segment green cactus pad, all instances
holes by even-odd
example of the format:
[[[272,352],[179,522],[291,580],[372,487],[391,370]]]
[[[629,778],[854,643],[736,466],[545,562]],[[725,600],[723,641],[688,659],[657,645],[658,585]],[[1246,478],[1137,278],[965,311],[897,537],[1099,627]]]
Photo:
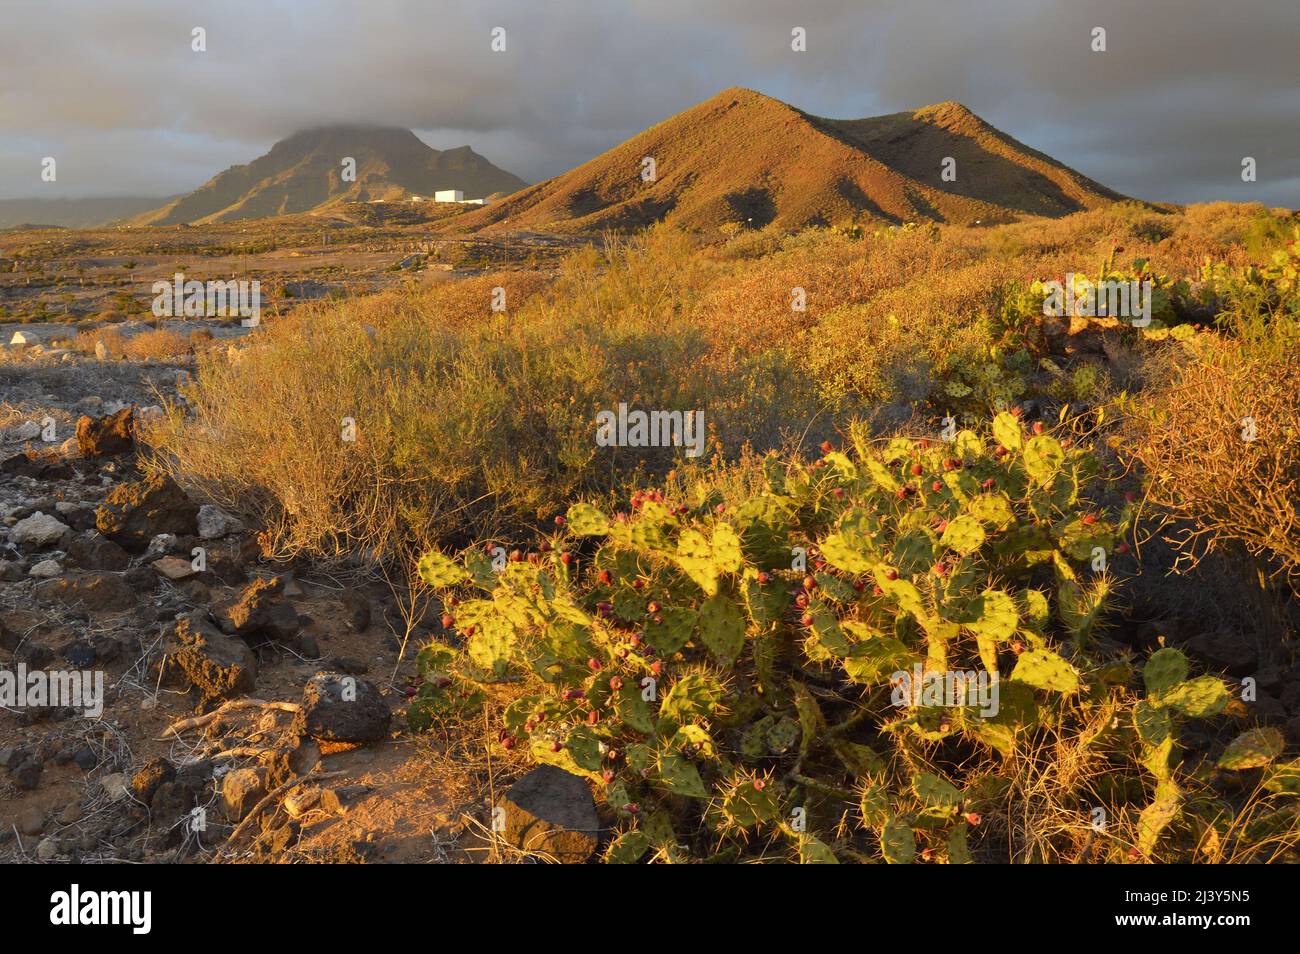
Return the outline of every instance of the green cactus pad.
[[[916,852],[915,837],[911,827],[899,817],[892,817],[885,822],[880,831],[880,840],[882,853],[886,862],[892,864],[909,864],[913,862]]]
[[[799,740],[800,736],[800,726],[798,721],[787,716],[782,716],[770,725],[764,735],[767,752],[773,755],[782,755],[792,750]]]
[[[1022,609],[1022,617],[1027,626],[1037,633],[1041,633],[1051,618],[1050,604],[1047,595],[1040,590],[1030,589],[1022,592],[1019,596],[1019,603]]]
[[[1014,523],[1015,519],[1010,499],[1003,493],[985,493],[971,498],[964,508],[968,514],[989,528],[1000,531],[1008,528]]]
[[[692,637],[698,621],[698,615],[695,610],[685,607],[674,607],[664,609],[658,614],[662,622],[657,622],[652,619],[646,622],[645,633],[647,642],[661,654],[671,654],[681,650]]]
[[[781,814],[781,804],[775,784],[767,779],[758,780],[742,777],[732,781],[724,792],[720,809],[721,814],[729,827],[746,830],[775,821]],[[761,790],[756,786],[756,782],[763,785]]]
[[[754,626],[761,631],[779,623],[790,601],[788,594],[778,581],[770,581],[766,584],[761,584],[755,576],[749,576],[745,579],[742,589],[746,610]]]
[[[731,523],[719,522],[713,529],[711,544],[712,558],[718,571],[724,573],[734,573],[739,571],[744,561],[740,537]]]
[[[734,664],[744,646],[745,622],[740,610],[733,597],[724,592],[708,599],[701,605],[699,613],[699,638],[718,661],[727,666]]]
[[[1158,697],[1174,686],[1186,680],[1189,673],[1189,664],[1185,655],[1180,651],[1170,646],[1157,651],[1150,656],[1143,669],[1143,679],[1148,696]]]
[[[687,723],[696,718],[709,718],[719,710],[724,691],[722,685],[715,679],[703,673],[688,673],[675,681],[663,697],[659,712],[660,718],[678,725]]]
[[[1045,486],[1055,479],[1065,458],[1065,452],[1058,441],[1049,435],[1044,434],[1033,437],[1025,444],[1023,456],[1025,471],[1033,486]]]
[[[971,603],[965,624],[967,628],[977,635],[997,641],[1009,639],[1017,630],[1020,620],[1015,601],[1007,592],[990,589],[985,591]]]
[[[1145,701],[1140,701],[1134,708],[1134,725],[1140,740],[1147,746],[1160,746],[1173,737],[1174,725],[1169,710],[1154,706]]]
[[[485,678],[501,679],[507,675],[516,645],[515,630],[510,624],[499,618],[488,617],[484,619],[466,643],[467,654],[484,674]]]
[[[1002,412],[995,416],[992,425],[993,436],[998,443],[1009,451],[1018,451],[1023,445],[1023,433],[1020,420],[1008,412]]]
[[[822,556],[833,566],[845,572],[857,574],[866,573],[872,569],[878,558],[875,550],[868,540],[858,534],[844,533],[832,533],[823,540],[820,545]]]
[[[680,755],[670,752],[661,754],[658,764],[656,781],[664,788],[673,794],[687,797],[704,799],[709,797],[709,793],[704,784],[696,767],[689,761]]]
[[[947,863],[952,864],[974,864],[974,859],[968,846],[968,827],[964,822],[960,822],[953,827],[947,839]]]
[[[669,742],[669,747],[697,758],[714,759],[718,757],[717,747],[713,738],[703,726],[692,724],[679,727]]]
[[[802,832],[799,837],[799,864],[838,864],[839,860],[828,846],[814,836]]]
[[[440,589],[451,587],[470,579],[468,572],[451,558],[436,551],[429,551],[420,558],[417,564],[417,573],[424,582],[433,588]]]
[[[655,734],[656,725],[648,703],[644,700],[639,685],[625,683],[616,695],[616,708],[621,721],[635,731],[647,736]]]
[[[1217,761],[1218,768],[1237,771],[1264,767],[1276,760],[1283,752],[1285,745],[1285,739],[1280,731],[1271,727],[1259,727],[1247,731],[1236,737],[1228,746]]]
[[[1150,856],[1154,851],[1161,834],[1180,814],[1183,800],[1182,795],[1177,786],[1169,782],[1162,782],[1157,788],[1155,800],[1139,815],[1137,828],[1139,849],[1143,855]]]
[[[891,817],[892,808],[889,789],[886,784],[879,782],[870,782],[863,787],[859,803],[859,812],[863,825],[873,829],[883,827]]]
[[[1060,580],[1057,593],[1060,616],[1069,633],[1074,637],[1076,645],[1081,645],[1090,635],[1105,609],[1109,588],[1104,578],[1100,578],[1091,585],[1086,587],[1071,579]]]
[[[912,779],[912,786],[916,797],[928,808],[954,813],[962,802],[962,792],[947,781],[932,773],[920,772]]]
[[[917,527],[902,533],[896,538],[894,546],[889,554],[890,562],[902,572],[910,574],[923,573],[932,566],[937,556],[935,535],[927,529]]]
[[[961,515],[949,522],[940,539],[940,545],[964,556],[974,552],[985,542],[986,536],[985,530],[979,520],[969,515]]]
[[[1211,676],[1202,676],[1176,685],[1164,692],[1160,698],[1160,704],[1172,707],[1189,717],[1198,718],[1208,718],[1222,713],[1231,700],[1231,696],[1221,679]]]
[[[740,746],[740,753],[747,761],[757,761],[769,755],[767,731],[777,722],[776,716],[767,715],[749,725],[741,735]]]
[[[974,431],[968,430],[962,430],[956,434],[952,445],[957,456],[966,461],[972,461],[982,456],[985,452],[985,443],[982,437]]]
[[[567,516],[568,527],[577,536],[604,536],[610,532],[610,523],[605,514],[595,507],[588,504],[579,503],[570,507]]]
[[[604,854],[604,862],[610,864],[633,864],[639,861],[652,846],[650,838],[642,830],[634,829],[623,833],[611,841]]]
[[[838,451],[832,451],[823,456],[826,466],[830,468],[832,474],[844,481],[853,481],[857,479],[857,467],[847,455]]]
[[[682,532],[678,539],[677,563],[686,574],[696,583],[706,596],[714,596],[718,591],[718,563],[714,560],[712,543],[699,531],[691,528]]]
[[[1275,794],[1291,796],[1300,796],[1300,759],[1274,765],[1264,778],[1263,783],[1265,789]]]
[[[1114,532],[1110,526],[1103,522],[1088,524],[1081,519],[1075,519],[1056,529],[1057,540],[1062,550],[1075,560],[1087,561],[1092,559],[1098,547],[1107,555],[1114,547]]]
[[[591,773],[598,773],[602,767],[602,758],[600,750],[600,739],[592,730],[584,726],[580,726],[571,730],[565,742],[565,746],[575,764],[584,770]]]
[[[878,487],[890,493],[895,493],[901,488],[902,484],[882,461],[872,456],[868,456],[863,459],[863,464],[872,479]]]
[[[1030,685],[1039,689],[1068,693],[1077,691],[1079,684],[1078,672],[1064,659],[1050,650],[1032,649],[1021,654],[1011,675],[1010,680]]]
[[[891,581],[888,577],[886,566],[879,565],[873,570],[876,583],[887,597],[896,602],[901,609],[919,620],[927,615],[919,592],[915,585],[900,577]]]
[[[883,778],[886,769],[885,762],[876,751],[868,746],[842,739],[836,738],[830,740],[830,748],[849,772],[860,779]]]

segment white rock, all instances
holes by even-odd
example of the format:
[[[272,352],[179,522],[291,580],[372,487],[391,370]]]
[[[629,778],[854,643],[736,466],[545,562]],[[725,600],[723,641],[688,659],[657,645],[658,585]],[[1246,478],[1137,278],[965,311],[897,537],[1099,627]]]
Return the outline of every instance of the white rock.
[[[41,434],[41,426],[37,423],[33,421],[24,421],[24,422],[8,430],[5,436],[7,441],[16,442],[32,440],[38,438]]]
[[[194,576],[197,572],[194,568],[191,561],[181,557],[167,556],[155,561],[151,564],[157,573],[167,579],[173,581],[179,581]]]
[[[111,800],[119,800],[128,794],[129,781],[125,773],[114,773],[103,777],[100,782],[104,794]]]
[[[283,801],[284,808],[291,818],[299,818],[317,807],[321,799],[321,791],[319,787],[309,786],[292,791]]]
[[[39,344],[45,336],[33,329],[24,329],[15,332],[8,343],[12,346],[30,346]]]
[[[46,837],[39,842],[36,849],[37,858],[42,861],[50,861],[57,857],[59,853],[59,847],[56,839],[52,837]]]
[[[16,545],[33,545],[37,547],[47,546],[58,540],[70,528],[55,517],[38,511],[25,519],[18,521],[10,531],[10,542]]]
[[[238,530],[242,529],[242,524],[235,518],[227,514],[216,506],[205,504],[200,507],[197,518],[197,523],[199,535],[202,539],[218,539]]]
[[[160,556],[166,555],[171,548],[177,543],[177,537],[173,534],[166,533],[155,535],[150,542],[146,550],[146,557]]]
[[[61,566],[57,560],[51,559],[46,559],[35,564],[29,571],[29,576],[40,579],[47,579],[60,576],[63,571]]]

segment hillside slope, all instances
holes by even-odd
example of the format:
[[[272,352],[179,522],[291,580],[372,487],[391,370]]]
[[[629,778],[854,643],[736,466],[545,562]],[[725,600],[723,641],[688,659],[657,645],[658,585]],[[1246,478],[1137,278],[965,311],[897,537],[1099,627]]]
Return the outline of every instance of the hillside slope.
[[[498,168],[467,146],[444,151],[430,148],[407,129],[383,127],[341,126],[301,131],[275,144],[269,152],[248,164],[229,168],[193,192],[132,220],[132,225],[166,225],[257,218],[314,211],[341,203],[379,199],[400,200],[412,194],[429,195],[440,189],[462,189],[467,198],[481,198],[498,192],[512,192],[526,185],[522,179]],[[344,157],[356,160],[356,182],[342,180]]]
[[[573,170],[454,220],[454,229],[545,229],[570,232],[636,228],[662,219],[687,228],[710,230],[731,222],[792,228],[865,219],[895,222],[929,220],[960,223],[1005,219],[1023,214],[1062,215],[1124,198],[998,131],[956,103],[945,103],[908,113],[851,121],[821,119],[751,90],[733,88],[652,127]],[[957,181],[941,181],[941,162],[947,155],[957,160]],[[655,181],[642,181],[643,158],[655,159]]]

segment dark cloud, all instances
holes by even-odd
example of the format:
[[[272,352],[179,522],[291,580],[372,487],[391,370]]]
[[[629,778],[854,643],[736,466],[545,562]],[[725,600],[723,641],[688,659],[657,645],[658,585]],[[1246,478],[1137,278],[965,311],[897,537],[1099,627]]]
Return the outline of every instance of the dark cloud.
[[[1300,206],[1300,92],[1294,47],[1300,31],[1300,6],[1293,0],[943,0],[784,2],[780,0],[437,0],[365,0],[224,0],[220,5],[182,0],[0,0],[0,196],[158,194],[187,191],[230,164],[248,161],[294,129],[327,122],[365,121],[408,125],[439,149],[468,142],[499,165],[531,180],[552,176],[730,85],[749,86],[821,115],[852,117],[896,111],[948,99],[960,100],[994,125],[1122,192],[1163,201],[1254,200]],[[40,159],[51,154],[59,160],[57,184],[40,183]],[[1258,159],[1259,182],[1240,182],[1242,156]],[[790,30],[807,29],[808,53],[790,51]],[[507,29],[507,52],[489,50],[490,29]],[[190,50],[191,29],[207,29],[207,53]],[[1107,52],[1090,51],[1092,28],[1106,28]]]

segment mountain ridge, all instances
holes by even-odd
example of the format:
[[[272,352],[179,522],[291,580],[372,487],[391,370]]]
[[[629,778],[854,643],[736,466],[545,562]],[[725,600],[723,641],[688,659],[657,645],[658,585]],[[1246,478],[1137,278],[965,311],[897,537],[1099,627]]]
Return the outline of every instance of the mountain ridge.
[[[1023,215],[1063,215],[1126,198],[989,125],[960,103],[946,102],[911,111],[852,121],[821,118],[751,89],[731,88],[655,125],[569,171],[443,224],[441,229],[492,230],[503,228],[572,231],[637,228],[663,219],[691,229],[708,230],[727,225],[801,227],[867,219],[894,222],[930,220],[960,223],[996,221]],[[645,183],[639,174],[645,157],[655,159],[655,180]],[[956,182],[942,180],[942,159],[956,160]]]
[[[468,146],[439,151],[428,146],[407,128],[365,124],[339,124],[302,129],[276,142],[267,152],[247,164],[231,166],[191,192],[129,221],[131,225],[197,224],[313,212],[347,202],[379,200],[401,201],[413,194],[428,195],[443,189],[459,189],[469,198],[482,198],[498,193],[512,192],[527,184],[518,177],[497,167]],[[343,180],[344,158],[355,159],[355,181]]]

